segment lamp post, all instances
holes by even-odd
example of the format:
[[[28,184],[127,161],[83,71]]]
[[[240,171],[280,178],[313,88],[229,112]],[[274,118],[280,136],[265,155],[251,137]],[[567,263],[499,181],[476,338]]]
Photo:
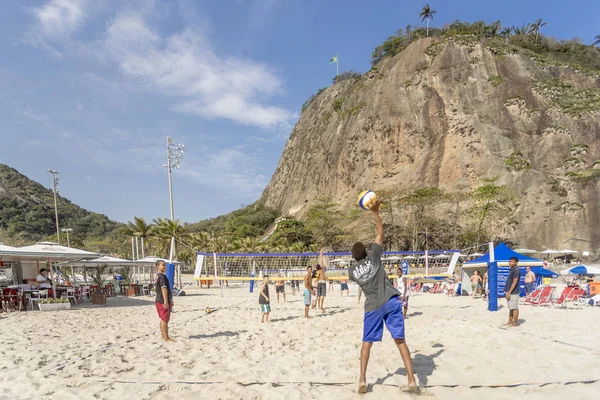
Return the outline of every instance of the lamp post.
[[[171,173],[173,168],[179,169],[180,163],[183,157],[183,153],[186,147],[185,145],[181,144],[175,144],[166,132],[167,146],[167,164],[163,166],[167,167],[168,173],[169,194],[170,202],[170,211],[171,221],[174,222],[174,206],[173,201],[172,182]],[[175,245],[175,238],[172,236],[170,249],[169,260],[171,263],[173,260],[173,256]]]
[[[57,200],[58,188],[59,179],[56,175],[60,174],[60,172],[56,170],[48,169],[46,171],[51,174],[52,174],[53,180],[54,205],[55,209],[56,232],[57,234],[57,243],[60,244],[60,234],[58,218]]]
[[[71,232],[74,230],[72,228],[65,228],[61,229],[61,231],[66,233],[67,237],[67,247],[71,247],[70,246],[69,232]]]

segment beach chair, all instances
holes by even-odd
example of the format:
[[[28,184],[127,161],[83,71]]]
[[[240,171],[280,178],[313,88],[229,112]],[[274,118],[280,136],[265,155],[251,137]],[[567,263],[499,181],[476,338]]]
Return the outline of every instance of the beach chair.
[[[581,305],[581,301],[580,300],[586,293],[584,289],[578,288],[574,288],[566,299],[565,302],[565,306],[577,306]]]
[[[563,290],[560,295],[552,300],[551,305],[555,307],[566,307],[566,300],[571,292],[576,288],[572,287],[566,286]]]
[[[149,285],[147,284],[143,284],[141,290],[141,294],[144,295],[149,296],[150,294]]]
[[[537,288],[539,289],[536,289],[524,298],[523,299],[522,304],[532,304],[532,302],[537,300],[539,297],[542,291],[542,288]]]
[[[31,294],[31,298],[29,296],[28,307],[31,306],[32,311],[33,310],[36,302],[41,299],[47,299],[49,294],[49,290],[39,290],[36,295],[36,293],[35,292]]]
[[[549,305],[551,301],[552,297],[552,293],[554,292],[555,288],[554,286],[546,286],[541,289],[539,296],[538,296],[525,303],[526,304],[537,306],[540,305]]]

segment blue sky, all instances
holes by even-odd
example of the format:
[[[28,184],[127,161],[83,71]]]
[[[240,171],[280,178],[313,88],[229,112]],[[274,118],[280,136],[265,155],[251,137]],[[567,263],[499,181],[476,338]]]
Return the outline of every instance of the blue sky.
[[[299,115],[300,106],[316,89],[330,85],[336,68],[327,63],[338,52],[341,70],[368,71],[371,51],[387,37],[409,24],[419,26],[418,13],[425,2],[394,0],[353,1],[323,0],[48,0],[44,1],[4,0],[0,5],[0,160],[48,187],[52,183],[46,168],[61,170],[61,194],[83,207],[124,222],[136,215],[151,219],[169,214],[164,142],[165,131],[188,147],[180,169],[173,173],[176,217],[190,222],[225,213],[256,200],[273,174],[288,136]],[[441,26],[454,20],[501,20],[506,25],[519,25],[542,18],[549,23],[541,32],[558,38],[579,38],[588,44],[599,31],[600,2],[596,0],[569,1],[539,0],[490,2],[470,0],[430,1],[437,13],[431,25]]]

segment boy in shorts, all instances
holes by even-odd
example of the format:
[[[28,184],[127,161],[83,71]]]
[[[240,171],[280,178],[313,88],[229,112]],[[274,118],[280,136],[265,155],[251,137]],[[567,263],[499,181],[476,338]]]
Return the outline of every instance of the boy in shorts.
[[[312,283],[312,268],[310,265],[307,269],[307,274],[305,275],[304,282],[305,289],[304,292],[305,316],[305,318],[309,319],[309,310],[311,306],[311,298],[314,290]]]
[[[281,273],[277,275],[280,279],[275,282],[276,295],[277,299],[277,303],[279,303],[279,296],[280,292],[282,294],[284,303],[286,302],[285,285],[285,281],[284,281]]]
[[[260,291],[259,302],[261,309],[261,323],[265,322],[269,323],[269,314],[271,310],[270,303],[269,293],[269,289],[268,285],[269,279],[268,275],[264,275],[264,279]]]
[[[380,203],[378,199],[371,208],[375,221],[377,232],[376,239],[371,252],[367,253],[365,246],[361,241],[354,244],[352,250],[352,255],[357,263],[349,268],[349,277],[361,287],[366,298],[364,319],[363,338],[360,361],[360,373],[358,393],[366,393],[368,389],[366,378],[366,371],[373,342],[378,342],[382,340],[384,322],[398,348],[407,373],[409,391],[414,392],[418,391],[412,368],[412,364],[409,350],[405,341],[404,320],[400,298],[400,293],[393,286],[389,279],[381,261],[384,231],[379,211]]]

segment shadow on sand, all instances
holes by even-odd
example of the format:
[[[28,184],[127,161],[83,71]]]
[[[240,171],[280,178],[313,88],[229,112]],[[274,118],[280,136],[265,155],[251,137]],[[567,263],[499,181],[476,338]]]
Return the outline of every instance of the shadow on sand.
[[[231,331],[224,331],[218,332],[211,334],[205,334],[195,335],[189,336],[189,339],[205,339],[209,338],[226,337],[231,337],[238,336],[239,334],[247,332],[246,330],[242,330],[242,331],[235,332]]]
[[[439,343],[435,343],[432,347],[441,349],[430,355],[426,355],[418,353],[411,355],[414,375],[417,377],[419,385],[428,385],[428,377],[431,376],[436,367],[434,359],[444,352],[443,345]],[[401,375],[406,376],[406,369],[400,366],[396,371],[376,380],[375,384],[383,385],[386,380],[395,375]]]

